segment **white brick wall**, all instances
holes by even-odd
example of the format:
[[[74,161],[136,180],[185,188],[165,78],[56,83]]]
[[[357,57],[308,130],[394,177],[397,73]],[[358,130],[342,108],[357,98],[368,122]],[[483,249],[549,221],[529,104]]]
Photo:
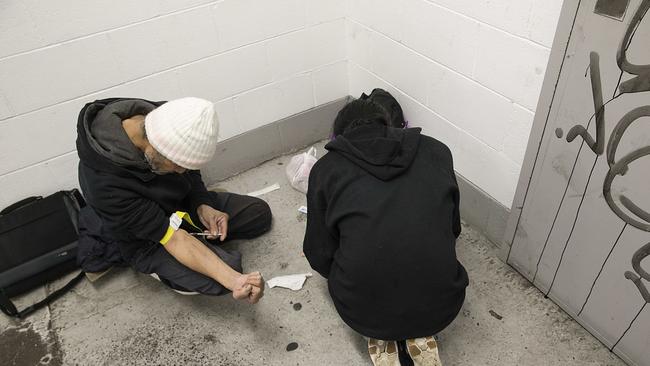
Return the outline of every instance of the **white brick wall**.
[[[241,95],[234,98],[235,110],[237,119],[241,121],[243,130],[251,130],[291,115],[298,111],[306,110],[314,106],[313,86],[311,78],[309,74],[305,73],[275,83],[269,84]]]
[[[66,0],[62,2],[8,0],[0,2],[0,208],[30,194],[45,194],[77,186],[75,142],[77,113],[85,103],[102,97],[127,96],[164,100],[190,95],[214,100],[221,123],[221,139],[226,139],[276,120],[347,95],[357,96],[378,86],[393,92],[402,104],[411,123],[448,144],[454,152],[457,170],[506,206],[511,202],[559,11],[561,0],[188,0],[96,1]]]
[[[411,125],[423,127],[424,132],[446,143],[453,151],[457,171],[506,206],[511,204],[523,158],[561,6],[561,0],[350,0],[348,6],[347,28],[350,93],[355,96],[376,86],[382,86],[396,94]]]
[[[53,2],[8,0],[0,2],[0,208],[31,194],[45,194],[77,186],[77,158],[75,147],[77,114],[84,104],[99,98],[119,96],[166,100],[189,95],[202,97],[215,102],[221,123],[220,139],[226,139],[273,121],[348,95],[347,61],[344,0],[193,0],[91,1],[69,0]]]

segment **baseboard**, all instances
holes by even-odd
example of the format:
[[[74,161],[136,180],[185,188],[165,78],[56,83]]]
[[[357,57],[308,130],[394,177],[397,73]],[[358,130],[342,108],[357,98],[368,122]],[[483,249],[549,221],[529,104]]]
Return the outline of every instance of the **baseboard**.
[[[460,191],[461,209],[461,216],[465,222],[477,229],[483,234],[500,249],[507,245],[503,239],[510,210],[457,172],[457,179]],[[503,254],[503,249],[498,252]]]
[[[332,124],[337,113],[352,97],[346,97],[308,110],[239,135],[219,143],[213,161],[201,170],[205,183],[210,185],[255,167],[269,160],[298,150],[329,137]],[[461,194],[461,215],[464,221],[477,229],[498,247],[503,248],[506,244],[502,241],[509,213],[509,209],[502,205],[478,187],[457,173],[457,179]]]
[[[213,161],[201,170],[205,183],[210,185],[257,166],[264,162],[300,149],[314,143],[328,138],[335,117],[338,112],[347,102],[350,98],[346,97],[324,104],[242,134],[219,143]]]

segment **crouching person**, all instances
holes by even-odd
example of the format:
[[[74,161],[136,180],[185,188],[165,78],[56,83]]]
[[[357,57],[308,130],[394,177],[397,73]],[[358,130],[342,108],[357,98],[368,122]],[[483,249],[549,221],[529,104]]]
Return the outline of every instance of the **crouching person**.
[[[369,353],[375,365],[399,365],[399,358],[410,356],[416,365],[441,365],[434,335],[449,325],[458,314],[464,301],[468,275],[456,257],[455,241],[461,231],[459,212],[459,192],[455,177],[450,150],[441,142],[420,134],[420,128],[403,128],[404,122],[396,123],[391,110],[370,99],[352,101],[340,111],[333,125],[334,139],[325,146],[329,152],[317,162],[311,171],[307,194],[308,218],[303,250],[312,268],[327,278],[330,295],[341,318],[353,329],[368,339]]]
[[[215,193],[206,190],[199,169],[212,159],[217,144],[218,122],[211,102],[197,98],[183,98],[168,102],[152,102],[140,99],[113,98],[88,103],[79,114],[77,146],[79,157],[79,182],[88,204],[80,214],[79,263],[87,271],[99,272],[113,265],[128,265],[140,272],[150,275],[180,294],[221,295],[231,293],[234,298],[256,303],[263,295],[264,281],[259,272],[243,273],[240,253],[223,250],[219,244],[227,240],[253,238],[267,232],[272,224],[270,207],[261,199],[229,193]]]

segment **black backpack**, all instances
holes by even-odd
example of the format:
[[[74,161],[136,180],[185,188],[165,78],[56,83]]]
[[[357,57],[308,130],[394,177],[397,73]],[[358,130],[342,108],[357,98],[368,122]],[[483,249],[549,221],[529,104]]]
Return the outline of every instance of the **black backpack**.
[[[76,285],[83,277],[85,273],[81,272],[62,288],[54,292],[41,301],[23,310],[19,311],[12,302],[11,298],[56,279],[78,268],[76,261],[78,232],[78,214],[85,201],[77,189],[70,191],[61,191],[46,197],[30,197],[20,201],[0,211],[0,310],[8,316],[23,318],[56,299]]]
[[[371,95],[362,94],[360,98],[362,100],[368,99],[382,107],[390,115],[391,121],[391,127],[400,128],[404,128],[408,125],[404,119],[403,111],[397,100],[388,92],[379,88],[372,89]]]

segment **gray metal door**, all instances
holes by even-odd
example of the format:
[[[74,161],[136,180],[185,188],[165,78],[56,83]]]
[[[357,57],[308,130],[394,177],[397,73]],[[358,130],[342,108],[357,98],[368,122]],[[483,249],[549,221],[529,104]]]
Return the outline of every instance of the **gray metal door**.
[[[650,168],[650,13],[650,0],[566,0],[564,6],[519,185],[506,237],[511,243],[507,261],[628,363],[650,366]]]

